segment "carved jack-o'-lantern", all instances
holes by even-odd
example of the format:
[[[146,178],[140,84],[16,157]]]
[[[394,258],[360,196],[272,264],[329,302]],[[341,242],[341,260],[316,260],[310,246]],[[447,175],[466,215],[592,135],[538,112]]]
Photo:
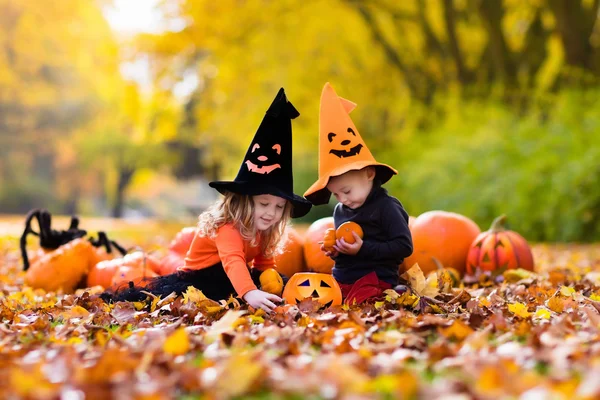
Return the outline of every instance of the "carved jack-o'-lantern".
[[[290,278],[285,287],[283,294],[283,298],[290,304],[296,304],[306,298],[311,298],[319,302],[327,307],[342,304],[342,296],[340,288],[336,280],[330,274],[312,273],[296,273]]]
[[[248,158],[245,163],[251,173],[252,172],[262,174],[268,174],[277,169],[282,168],[278,161],[281,154],[281,144],[273,144],[269,149],[269,146],[261,147],[259,143],[254,143]]]
[[[361,149],[363,148],[363,144],[359,142],[360,138],[357,138],[354,130],[350,126],[347,129],[347,135],[338,135],[332,131],[328,133],[327,137],[332,146],[329,153],[341,158],[351,157],[360,154]],[[334,146],[339,146],[337,148]]]

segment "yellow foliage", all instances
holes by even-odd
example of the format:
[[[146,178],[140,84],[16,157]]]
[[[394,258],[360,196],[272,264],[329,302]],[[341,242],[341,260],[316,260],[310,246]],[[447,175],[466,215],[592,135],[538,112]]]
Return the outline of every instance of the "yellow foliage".
[[[179,328],[168,336],[163,345],[163,351],[168,354],[173,355],[181,355],[185,354],[189,351],[190,347],[190,343],[188,335],[184,328]]]

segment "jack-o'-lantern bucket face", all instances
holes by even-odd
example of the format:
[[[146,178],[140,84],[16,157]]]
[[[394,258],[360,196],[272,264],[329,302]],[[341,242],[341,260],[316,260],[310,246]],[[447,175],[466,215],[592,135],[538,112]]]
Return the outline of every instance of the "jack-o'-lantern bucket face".
[[[282,149],[280,144],[276,143],[271,145],[264,145],[262,146],[258,143],[253,143],[251,150],[245,163],[250,173],[251,172],[261,174],[268,174],[277,169],[281,169],[281,165],[279,161]]]
[[[312,298],[327,307],[342,304],[342,296],[340,288],[337,282],[332,275],[317,273],[296,273],[290,278],[285,287],[283,294],[283,298],[290,304],[296,304],[306,298]]]

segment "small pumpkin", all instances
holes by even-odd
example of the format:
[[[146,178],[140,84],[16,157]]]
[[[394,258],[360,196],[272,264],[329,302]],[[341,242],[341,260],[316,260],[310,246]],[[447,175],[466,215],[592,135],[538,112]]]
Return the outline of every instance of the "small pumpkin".
[[[72,293],[88,272],[92,258],[93,248],[90,242],[82,238],[77,238],[61,246],[57,249],[44,255],[31,265],[26,272],[25,279],[25,283],[31,287],[43,289],[47,291],[56,291],[61,290],[66,293]]]
[[[113,285],[113,279],[115,275],[120,267],[129,267],[143,271],[149,271],[147,275],[157,275],[160,267],[160,264],[156,258],[141,251],[135,251],[135,252],[128,254],[123,257],[110,260],[106,260],[98,263],[91,268],[87,280],[87,285],[91,287],[98,285],[107,288]]]
[[[333,251],[334,249],[334,245],[336,244],[337,234],[336,236],[336,231],[334,228],[330,228],[325,231],[325,234],[323,240],[323,246],[326,251]]]
[[[196,233],[196,227],[184,227],[181,231],[177,233],[175,237],[171,242],[169,246],[169,250],[185,257],[190,247],[194,237]]]
[[[404,260],[403,264],[407,270],[417,262],[425,275],[437,269],[435,258],[446,268],[455,268],[462,276],[465,271],[468,252],[471,244],[481,231],[475,222],[464,216],[456,213],[443,211],[430,211],[420,215],[414,220],[411,229],[413,244],[413,254]]]
[[[296,273],[306,271],[306,264],[304,258],[304,237],[293,228],[289,227],[287,230],[287,238],[282,253],[275,256],[275,263],[278,272],[288,277],[289,277]]]
[[[149,269],[145,269],[133,266],[123,265],[117,268],[113,277],[111,283],[112,288],[116,289],[124,287],[125,285],[129,285],[129,282],[133,282],[133,285],[140,286],[147,282],[147,280],[158,276],[156,273]]]
[[[304,272],[306,273],[298,273],[294,275],[288,280],[283,293],[283,297],[288,304],[296,304],[306,298],[312,298],[327,307],[342,304],[342,296],[340,288],[336,280],[329,274]]]
[[[352,232],[354,232],[362,239],[364,235],[363,231],[360,225],[352,221],[348,221],[343,223],[337,228],[336,233],[336,237],[338,240],[343,238],[346,243],[351,244],[355,243],[355,239]]]
[[[494,220],[489,230],[482,233],[473,241],[468,254],[467,263],[467,273],[470,275],[474,274],[478,268],[484,271],[493,271],[500,268],[511,269],[521,268],[530,271],[534,271],[534,262],[531,250],[526,240],[519,233],[505,229],[506,216],[502,215]]]
[[[168,275],[176,272],[179,267],[184,265],[185,261],[185,255],[181,255],[181,254],[170,250],[165,256],[161,259],[159,269],[158,271],[159,275]]]
[[[334,261],[321,250],[321,246],[327,229],[335,229],[333,217],[326,217],[315,221],[310,226],[306,232],[304,246],[304,253],[307,269],[311,271],[330,274],[334,265]]]
[[[273,268],[269,268],[262,272],[259,278],[261,287],[261,290],[275,295],[280,296],[283,290],[283,281],[279,273]]]
[[[427,275],[428,276],[434,273],[437,273],[438,279],[442,282],[448,282],[451,287],[459,287],[461,280],[461,276],[459,272],[454,268],[448,267],[450,268],[445,268],[438,260],[434,258],[434,261],[437,267],[437,269],[429,272]]]

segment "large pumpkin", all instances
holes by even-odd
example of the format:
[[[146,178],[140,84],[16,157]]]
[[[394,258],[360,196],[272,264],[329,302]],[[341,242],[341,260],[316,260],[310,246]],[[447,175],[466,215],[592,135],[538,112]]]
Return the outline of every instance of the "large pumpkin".
[[[287,239],[284,245],[283,252],[275,257],[275,263],[278,272],[290,278],[293,274],[307,270],[304,258],[304,247],[303,249],[304,240],[303,236],[299,234],[296,230],[291,227],[287,229]]]
[[[314,273],[308,273],[297,273],[290,278],[286,285],[283,293],[283,297],[288,304],[296,304],[306,298],[312,298],[317,301],[326,306],[340,305],[342,302],[342,296],[340,288],[336,280],[330,274]]]
[[[480,234],[473,242],[469,251],[467,261],[467,274],[475,274],[477,267],[484,271],[493,271],[499,268],[513,269],[520,268],[532,271],[534,270],[534,262],[531,250],[526,240],[518,233],[505,229],[506,216],[503,215],[495,219],[489,230]]]
[[[55,250],[44,255],[31,264],[25,275],[25,283],[31,287],[43,289],[47,291],[53,291],[62,290],[66,293],[73,292],[88,272],[93,255],[93,246],[89,241],[82,238],[78,238],[67,243]]]
[[[311,271],[330,274],[334,265],[334,261],[321,250],[321,246],[327,229],[334,229],[334,224],[333,217],[324,217],[312,223],[306,232],[304,246],[304,253],[307,269]]]
[[[477,224],[470,219],[457,213],[442,211],[429,211],[417,217],[412,224],[411,229],[413,244],[413,254],[404,261],[403,265],[407,270],[417,262],[425,275],[437,269],[436,258],[445,268],[454,268],[462,274],[465,274],[467,255],[471,244],[481,231]]]

